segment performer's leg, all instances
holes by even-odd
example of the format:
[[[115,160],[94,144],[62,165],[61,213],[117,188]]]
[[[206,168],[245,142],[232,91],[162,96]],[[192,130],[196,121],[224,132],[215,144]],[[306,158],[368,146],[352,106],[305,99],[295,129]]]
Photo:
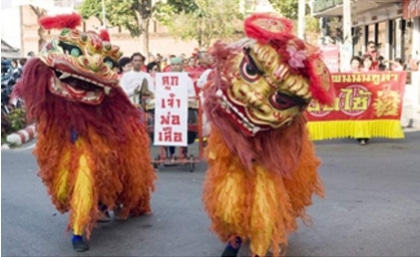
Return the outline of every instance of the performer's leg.
[[[93,183],[92,185],[93,178],[90,170],[88,164],[86,157],[82,155],[79,162],[79,168],[77,171],[76,179],[70,204],[71,208],[71,219],[74,236],[73,235],[72,241],[73,247],[76,251],[81,252],[85,251],[89,248],[87,244],[83,239],[83,234],[84,230],[90,221],[91,219],[90,215],[95,204],[93,198]]]
[[[72,238],[72,244],[74,249],[78,252],[83,252],[88,250],[89,248],[89,247],[85,242],[82,235],[78,235],[74,234]]]
[[[175,146],[170,146],[168,147],[169,149],[169,154],[170,158],[173,158],[175,154]]]
[[[182,147],[181,150],[182,148],[181,152],[182,150],[182,154],[184,157],[185,158],[189,157],[188,156],[188,147]]]
[[[98,220],[99,223],[106,223],[111,221],[110,215],[108,209],[109,208],[105,205],[99,202],[99,207],[98,207],[101,212],[101,216],[100,217]]]
[[[223,252],[221,257],[236,257],[238,253],[242,243],[242,241],[240,237],[233,235],[226,246],[225,250]]]

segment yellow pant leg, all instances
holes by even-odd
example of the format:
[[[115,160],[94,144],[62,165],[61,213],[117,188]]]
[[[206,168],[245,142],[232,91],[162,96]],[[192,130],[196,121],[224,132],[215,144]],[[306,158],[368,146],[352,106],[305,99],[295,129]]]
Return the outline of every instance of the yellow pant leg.
[[[82,235],[85,228],[91,220],[90,215],[93,207],[94,209],[93,194],[93,179],[91,171],[88,164],[88,161],[85,155],[81,155],[79,162],[79,167],[77,171],[76,179],[73,192],[72,197],[70,204],[72,212],[72,225],[74,234],[78,235]]]
[[[276,252],[279,252],[280,245],[287,245],[287,235],[289,227],[293,224],[293,218],[291,215],[291,208],[290,201],[280,175],[275,175],[264,169],[260,165],[255,165],[255,188],[253,198],[252,208],[250,220],[250,227],[249,236],[251,253],[261,256],[265,256],[271,245]]]
[[[60,162],[60,165],[59,165],[57,177],[55,178],[54,189],[56,197],[59,203],[62,208],[67,208],[68,192],[68,180],[69,172],[68,168],[70,155],[69,151],[63,158]]]

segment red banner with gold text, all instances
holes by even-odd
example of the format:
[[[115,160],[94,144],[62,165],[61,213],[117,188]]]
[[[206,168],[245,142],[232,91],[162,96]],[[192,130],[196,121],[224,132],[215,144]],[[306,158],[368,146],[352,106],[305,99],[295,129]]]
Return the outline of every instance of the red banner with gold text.
[[[403,134],[400,124],[401,112],[407,73],[405,72],[367,72],[363,73],[333,73],[332,76],[336,93],[335,102],[333,106],[322,106],[316,102],[312,102],[307,111],[308,125],[312,138],[317,140],[347,137],[364,138],[377,137],[402,138]]]

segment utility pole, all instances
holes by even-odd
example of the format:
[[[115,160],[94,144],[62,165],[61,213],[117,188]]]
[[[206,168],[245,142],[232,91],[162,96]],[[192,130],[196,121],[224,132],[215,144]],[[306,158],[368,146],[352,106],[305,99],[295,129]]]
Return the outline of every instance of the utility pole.
[[[299,0],[298,5],[298,37],[302,39],[304,39],[305,23],[305,14],[306,4],[306,0]]]
[[[352,13],[351,5],[351,1],[353,0],[343,0],[343,24],[342,39],[340,53],[340,68],[341,72],[349,71],[350,69],[350,61],[353,54],[353,43],[351,30],[352,28],[351,11]]]
[[[105,29],[107,29],[106,20],[106,13],[105,4],[105,0],[102,0],[102,15],[103,25]]]

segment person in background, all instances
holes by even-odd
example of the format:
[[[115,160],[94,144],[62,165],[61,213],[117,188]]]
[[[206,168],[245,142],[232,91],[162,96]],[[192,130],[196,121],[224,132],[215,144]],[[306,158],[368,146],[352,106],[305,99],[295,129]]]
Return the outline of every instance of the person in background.
[[[360,72],[362,67],[362,61],[360,57],[358,56],[353,56],[350,61],[351,69],[352,72]]]
[[[364,72],[368,72],[374,70],[373,64],[373,60],[371,55],[365,54],[362,58],[362,64],[361,71]]]
[[[164,65],[164,67],[162,69],[163,72],[170,72],[172,68],[171,60],[175,58],[177,58],[176,55],[171,54],[170,56],[169,54],[169,64]]]
[[[401,58],[396,58],[395,60],[390,62],[390,70],[393,71],[403,71],[404,69],[404,67],[403,62]]]
[[[212,62],[213,61],[211,56],[210,55],[207,51],[199,51],[197,54],[197,64],[193,70],[189,73],[190,77],[193,79],[195,88],[197,94],[199,94],[200,90],[201,89],[197,86],[197,82],[200,77],[206,70],[211,68]]]
[[[387,70],[386,61],[384,57],[383,56],[379,56],[378,61],[379,65],[378,66],[378,71],[385,71]]]
[[[134,53],[131,57],[132,70],[124,73],[123,74],[120,80],[120,84],[122,88],[127,95],[131,100],[133,104],[138,105],[142,105],[142,96],[149,96],[151,93],[149,89],[153,84],[153,81],[150,75],[146,72],[141,71],[143,66],[144,66],[144,62],[145,58],[141,53]]]
[[[152,79],[152,84],[149,88],[153,95],[154,97],[155,91],[155,76],[157,72],[161,72],[159,64],[155,61],[153,62],[148,63],[147,68],[147,73],[149,73]]]
[[[118,63],[119,69],[118,75],[119,73],[119,79],[121,79],[122,75],[127,72],[131,71],[132,67],[131,60],[129,57],[124,57],[120,58],[120,59]]]
[[[154,61],[155,62],[159,65],[159,71],[163,70],[162,69],[162,64],[163,58],[161,54],[159,53],[157,53]]]
[[[362,58],[362,64],[361,71],[364,72],[369,72],[373,70],[373,60],[371,55],[367,54],[365,54]],[[357,140],[361,145],[365,145],[369,140],[369,138],[357,138]]]
[[[148,63],[156,61],[155,60],[155,56],[154,55],[150,53],[148,56],[147,61]],[[147,69],[147,64],[146,67]]]
[[[371,57],[370,59],[372,63],[370,69],[368,70],[379,70],[379,59],[380,55],[376,44],[374,41],[369,41],[367,45],[367,50],[365,54],[363,59],[365,59],[365,56],[369,56]]]

